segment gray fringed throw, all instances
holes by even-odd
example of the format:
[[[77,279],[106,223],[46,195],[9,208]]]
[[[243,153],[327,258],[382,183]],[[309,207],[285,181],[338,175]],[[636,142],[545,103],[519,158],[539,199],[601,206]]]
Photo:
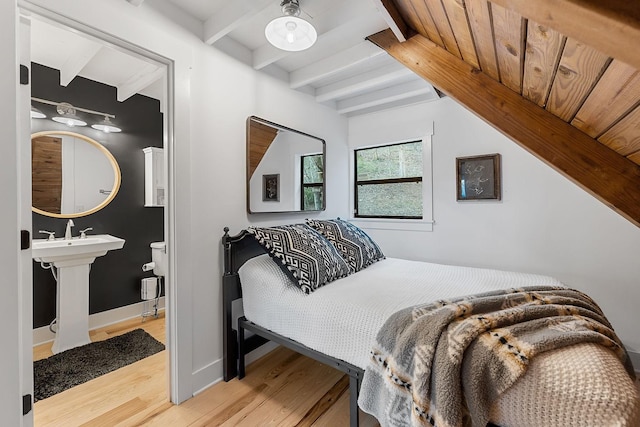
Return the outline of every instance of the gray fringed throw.
[[[370,363],[365,372],[358,404],[362,409],[376,416],[383,426],[487,426],[491,404],[519,378],[525,373],[529,362],[537,354],[565,346],[585,342],[596,342],[613,350],[624,364],[630,375],[634,377],[633,369],[625,349],[600,309],[591,298],[578,291],[559,287],[542,286],[495,291],[449,301],[442,301],[401,310],[390,317],[379,331]]]

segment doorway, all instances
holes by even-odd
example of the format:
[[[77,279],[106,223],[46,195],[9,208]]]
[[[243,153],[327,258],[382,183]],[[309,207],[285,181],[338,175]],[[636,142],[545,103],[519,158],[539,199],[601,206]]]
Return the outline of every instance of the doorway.
[[[170,63],[162,58],[136,47],[134,50],[123,42],[101,35],[95,30],[88,31],[80,26],[67,22],[58,22],[55,17],[29,14],[28,18],[31,30],[31,62],[59,72],[59,87],[73,87],[73,81],[84,79],[114,88],[119,103],[138,95],[155,100],[161,113],[160,128],[157,133],[160,147],[164,147],[163,163],[167,168],[172,144],[172,136],[169,130],[172,120],[170,108],[166,105],[171,84],[169,76]],[[101,310],[98,306],[99,315],[95,323],[105,325],[121,320],[114,328],[123,330],[130,327],[131,317],[142,319],[134,314],[139,305],[132,304],[133,308],[121,307],[114,309]],[[142,272],[142,264],[151,261],[151,249],[148,245],[156,240],[164,240],[170,248],[169,235],[168,206],[163,209],[158,207],[146,208],[160,214],[160,239],[156,237],[147,238],[145,255],[135,264],[140,264],[137,268]],[[170,309],[166,317],[161,316],[159,321],[167,344],[165,367],[162,371],[155,370],[154,375],[160,375],[167,385],[163,393],[167,399],[169,395],[169,378],[175,377],[167,371],[173,368],[170,359],[172,340],[167,336],[172,330],[165,325],[171,317]],[[127,84],[112,85],[109,79],[122,78],[122,72],[130,70],[138,65],[138,79],[125,79]],[[60,54],[56,55],[56,35],[64,38],[57,41],[57,45],[64,50],[67,56],[64,62],[60,64]],[[89,105],[76,105],[81,108],[112,114],[89,101]],[[165,295],[173,294],[169,273],[164,281],[166,289]],[[120,197],[131,198],[125,193],[132,190],[123,184]],[[104,209],[111,209],[110,213],[111,217],[120,215],[111,206]],[[59,102],[65,101],[60,97],[50,96],[50,101]],[[100,333],[108,333],[109,327],[95,328]],[[90,225],[92,216],[82,216],[87,222],[83,226]],[[95,137],[108,145],[109,141],[108,137]],[[100,266],[94,262],[93,273],[99,273]],[[67,218],[54,217],[60,225]],[[34,222],[34,239],[42,236],[36,235],[38,229]],[[112,292],[113,290],[97,289],[96,292]],[[129,162],[126,155],[121,156],[124,162]],[[50,122],[49,126],[65,126]],[[131,280],[139,284],[139,276]],[[129,293],[134,285],[128,283]],[[113,144],[110,149],[117,151],[117,147]],[[33,47],[39,43],[46,46]],[[170,197],[164,198],[169,203]],[[145,202],[140,199],[140,206]],[[123,133],[128,132],[123,127]],[[102,220],[95,222],[102,224]]]

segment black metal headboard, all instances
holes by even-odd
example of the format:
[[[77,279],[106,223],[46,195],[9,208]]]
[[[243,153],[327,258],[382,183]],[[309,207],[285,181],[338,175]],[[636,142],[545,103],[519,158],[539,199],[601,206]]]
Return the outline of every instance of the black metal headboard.
[[[238,271],[243,264],[250,259],[262,254],[266,253],[264,249],[248,231],[244,230],[234,236],[229,236],[229,228],[225,226],[222,240],[224,256],[224,270],[222,278],[223,296],[223,358],[224,380],[228,381],[237,376],[238,364],[237,331],[233,329],[233,323],[232,302],[243,297]],[[268,340],[256,336],[251,340],[247,340],[247,346],[249,351],[263,344]]]
[[[248,260],[259,255],[266,253],[264,249],[247,230],[243,230],[238,234],[234,236],[229,235],[229,228],[225,227],[222,241],[224,249],[224,275],[237,273],[240,267]]]

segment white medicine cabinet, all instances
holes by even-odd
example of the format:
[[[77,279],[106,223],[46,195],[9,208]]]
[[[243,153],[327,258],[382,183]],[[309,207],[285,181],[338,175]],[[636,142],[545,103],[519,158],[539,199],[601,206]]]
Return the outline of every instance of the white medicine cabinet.
[[[143,149],[145,157],[145,207],[162,207],[165,203],[165,191],[164,152],[163,148],[152,147],[148,147]]]

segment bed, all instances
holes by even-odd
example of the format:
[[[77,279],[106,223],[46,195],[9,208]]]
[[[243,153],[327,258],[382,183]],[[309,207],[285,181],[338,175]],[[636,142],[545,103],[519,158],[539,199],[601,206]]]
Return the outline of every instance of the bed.
[[[346,275],[338,269],[335,279],[323,286],[306,291],[292,284],[292,278],[270,253],[279,243],[263,236],[261,244],[255,230],[244,230],[235,236],[230,236],[225,228],[224,245],[225,270],[223,278],[224,323],[224,370],[225,380],[244,376],[244,356],[268,340],[284,345],[342,371],[350,376],[350,425],[358,426],[358,395],[363,409],[381,419],[385,417],[375,409],[387,404],[360,392],[367,369],[371,375],[372,352],[376,336],[389,318],[403,309],[444,299],[451,299],[531,285],[563,288],[562,284],[554,278],[539,275],[443,265],[382,257]],[[576,413],[576,425],[608,425],[596,420],[603,416],[614,425],[637,425],[639,413],[637,396],[632,380],[617,356],[601,345],[585,342],[542,354],[531,361],[525,375],[491,404],[489,418],[492,424],[501,426],[552,425],[548,421],[565,417],[567,411]],[[237,328],[233,328],[233,301],[243,297],[244,316],[238,319]],[[599,400],[606,399],[606,410],[615,412],[617,419],[592,405]],[[251,331],[254,335],[245,340],[245,331]],[[585,416],[590,417],[591,424],[582,422]],[[383,424],[394,425],[388,418]],[[562,397],[569,390],[571,397]],[[361,401],[364,395],[370,402]],[[528,425],[523,419],[533,420]],[[591,407],[585,412],[583,405]],[[562,422],[557,425],[572,425]]]

